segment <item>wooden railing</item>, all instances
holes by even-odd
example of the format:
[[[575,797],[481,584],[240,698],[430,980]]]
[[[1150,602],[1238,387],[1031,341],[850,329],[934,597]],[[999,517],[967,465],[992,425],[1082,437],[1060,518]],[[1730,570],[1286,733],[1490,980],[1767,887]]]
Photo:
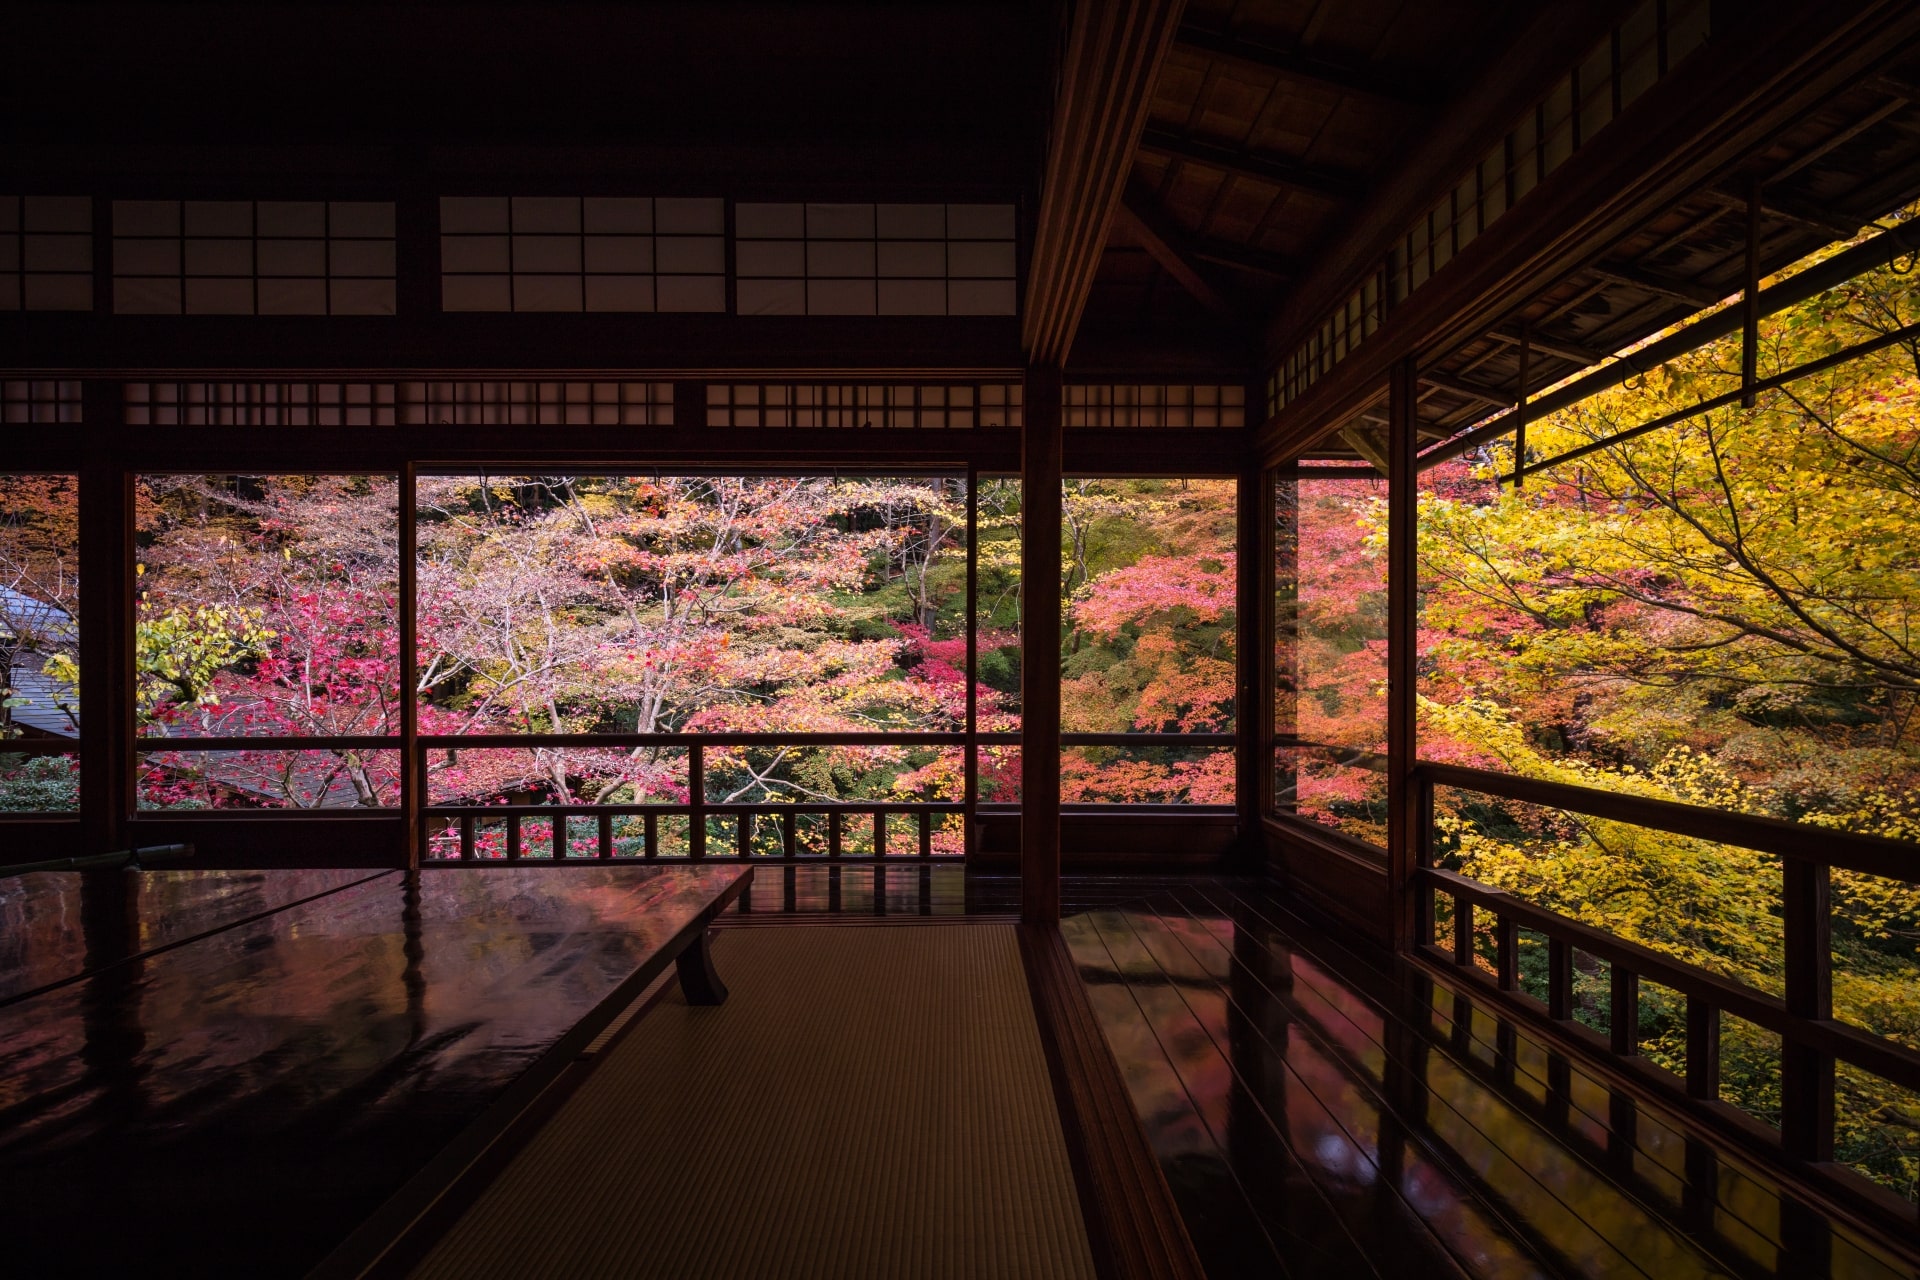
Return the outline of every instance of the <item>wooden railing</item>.
[[[1902,842],[1456,766],[1422,763],[1416,773],[1425,834],[1415,877],[1418,952],[1435,965],[1485,987],[1675,1102],[1803,1167],[1833,1187],[1910,1222],[1916,1209],[1833,1161],[1835,1063],[1848,1063],[1906,1090],[1920,1092],[1920,1052],[1832,1017],[1829,871],[1840,868],[1911,882],[1920,881],[1920,850]],[[1781,856],[1785,994],[1776,996],[1433,865],[1434,789],[1445,786]],[[1781,1120],[1777,1134],[1721,1100],[1721,1016],[1741,1018],[1781,1039]],[[1677,1076],[1642,1057],[1639,988],[1643,980],[1679,992],[1685,1003],[1684,1069]],[[1609,1023],[1605,1036],[1575,1020],[1575,952],[1609,965]],[[1524,929],[1546,938],[1548,969],[1544,1002],[1521,989],[1519,932]],[[1492,972],[1483,968],[1474,948],[1478,923],[1491,918]],[[1451,938],[1436,937],[1436,898],[1452,901]]]
[[[688,801],[680,803],[533,805],[430,803],[421,807],[422,848],[441,859],[479,864],[528,861],[526,834],[529,826],[548,828],[548,852],[534,857],[571,856],[613,861],[653,861],[664,856],[706,860],[735,859],[895,863],[902,859],[936,860],[934,833],[937,818],[955,814],[965,817],[964,837],[970,848],[978,811],[975,748],[1020,745],[1020,733],[891,732],[883,733],[745,733],[422,735],[418,740],[423,778],[429,751],[503,749],[631,750],[639,747],[685,750]],[[945,746],[966,751],[967,800],[822,801],[805,799],[717,802],[706,799],[707,750],[749,746],[755,748]],[[1216,748],[1236,746],[1234,734],[1117,734],[1063,733],[1063,747]],[[824,853],[804,853],[800,847],[800,820],[825,818]],[[663,821],[685,819],[685,853],[663,854]],[[756,833],[763,818],[778,823],[779,853],[756,852]],[[905,849],[894,846],[888,819],[897,814],[912,818],[912,845]],[[592,820],[591,855],[570,849],[574,820]],[[483,849],[482,832],[492,823],[502,832],[499,855]],[[870,821],[871,837],[850,853],[848,837]],[[622,836],[616,830],[617,820],[638,818],[639,833]],[[708,819],[732,819],[717,845]]]

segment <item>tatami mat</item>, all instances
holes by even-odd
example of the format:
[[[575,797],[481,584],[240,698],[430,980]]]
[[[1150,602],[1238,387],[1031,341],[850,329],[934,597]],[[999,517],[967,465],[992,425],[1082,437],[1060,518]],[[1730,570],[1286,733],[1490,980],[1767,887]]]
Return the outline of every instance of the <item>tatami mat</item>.
[[[684,1277],[1092,1277],[1093,1266],[1012,925],[727,930],[716,937],[716,964],[733,994],[720,1008],[688,1008],[676,988],[621,1041],[427,1256],[415,1275],[434,1278],[581,1276]]]

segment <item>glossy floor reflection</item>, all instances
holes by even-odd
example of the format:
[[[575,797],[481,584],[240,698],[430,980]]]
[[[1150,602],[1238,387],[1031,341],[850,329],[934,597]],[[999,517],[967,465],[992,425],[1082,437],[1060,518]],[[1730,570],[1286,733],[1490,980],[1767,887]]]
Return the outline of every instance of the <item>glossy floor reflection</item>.
[[[791,917],[939,917],[969,915],[1012,916],[1020,911],[1020,883],[1017,874],[969,874],[958,859],[924,862],[909,859],[881,868],[883,890],[876,900],[874,889],[876,867],[861,863],[829,864],[824,859],[793,863],[759,862],[752,886],[722,916],[722,923],[772,922]],[[1062,878],[1063,904],[1069,913],[1093,907],[1137,901],[1146,892],[1190,883],[1186,877],[1070,873]]]
[[[0,1214],[8,1275],[301,1276],[342,1239],[707,904],[737,868],[517,867],[382,874],[172,948],[126,960],[0,1008]]]
[[[1083,911],[1062,926],[1209,1276],[1555,1276],[1642,1277],[1751,1276],[1914,1277],[1896,1253],[1788,1196],[1747,1160],[1685,1133],[1661,1111],[1616,1093],[1526,1032],[1381,953],[1351,947],[1293,911],[1274,891],[1245,882],[1213,881],[1162,890],[1128,905]]]

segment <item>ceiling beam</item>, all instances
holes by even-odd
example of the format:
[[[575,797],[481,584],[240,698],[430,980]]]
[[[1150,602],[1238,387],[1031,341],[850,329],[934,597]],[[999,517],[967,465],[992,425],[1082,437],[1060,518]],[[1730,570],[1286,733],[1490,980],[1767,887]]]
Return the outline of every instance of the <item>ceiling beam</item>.
[[[1183,6],[1182,0],[1083,0],[1073,6],[1059,74],[1023,311],[1022,343],[1031,365],[1057,368],[1065,364],[1134,159],[1161,64],[1172,43]]]
[[[1259,250],[1246,245],[1213,239],[1190,241],[1189,252],[1194,258],[1238,271],[1261,275],[1276,280],[1288,280],[1298,275],[1299,267],[1296,261],[1288,257]]]
[[[1481,385],[1462,379],[1452,377],[1429,370],[1420,372],[1420,381],[1440,390],[1447,391],[1494,407],[1510,407],[1513,403],[1513,396],[1502,393],[1499,389]]]
[[[1602,263],[1589,267],[1586,273],[1606,282],[1624,285],[1697,306],[1706,307],[1717,305],[1724,298],[1724,294],[1708,286],[1651,273],[1634,266]]]
[[[1204,57],[1218,65],[1228,65],[1254,71],[1265,77],[1278,76],[1338,93],[1358,95],[1399,107],[1415,107],[1433,104],[1433,94],[1405,78],[1390,76],[1318,56],[1302,48],[1279,48],[1189,22],[1181,24],[1176,39],[1178,48]]]
[[[1138,148],[1144,153],[1201,165],[1241,178],[1347,199],[1357,197],[1364,188],[1364,177],[1352,172],[1244,150],[1224,144],[1189,137],[1163,127],[1155,126],[1145,129]]]
[[[1139,183],[1127,186],[1115,220],[1184,291],[1209,310],[1229,320],[1237,319],[1236,310],[1226,297],[1207,279],[1194,260],[1186,235],[1150,191]]]
[[[1762,188],[1761,209],[1764,215],[1814,233],[1825,235],[1836,240],[1846,240],[1858,235],[1864,221],[1857,223],[1838,212],[1806,206],[1780,193]],[[1730,209],[1745,210],[1748,204],[1747,196],[1712,186],[1704,191],[1706,197]]]
[[[1587,366],[1600,363],[1610,358],[1612,353],[1563,341],[1558,341],[1538,333],[1529,333],[1524,339],[1517,333],[1503,329],[1490,329],[1485,336],[1490,339],[1512,347],[1527,344],[1532,351]]]

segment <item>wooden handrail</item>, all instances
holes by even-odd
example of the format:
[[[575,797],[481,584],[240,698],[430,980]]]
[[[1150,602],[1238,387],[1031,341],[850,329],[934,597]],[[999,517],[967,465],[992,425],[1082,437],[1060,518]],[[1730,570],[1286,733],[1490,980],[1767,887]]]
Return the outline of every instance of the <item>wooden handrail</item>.
[[[1423,762],[1416,767],[1419,778],[1429,785],[1463,789],[1796,859],[1911,882],[1920,881],[1920,845],[1767,817],[1739,813],[1462,766]]]

